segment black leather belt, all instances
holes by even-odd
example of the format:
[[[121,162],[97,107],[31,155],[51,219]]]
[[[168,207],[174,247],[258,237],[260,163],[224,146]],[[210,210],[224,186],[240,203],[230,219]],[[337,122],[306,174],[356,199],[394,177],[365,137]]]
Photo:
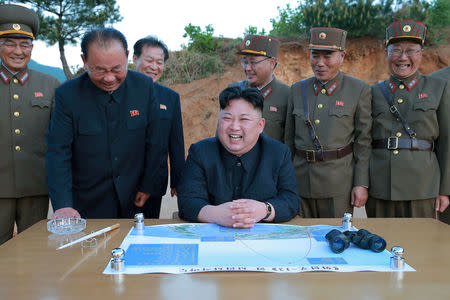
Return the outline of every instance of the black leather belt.
[[[296,149],[296,154],[304,158],[309,162],[325,161],[332,160],[340,159],[340,158],[344,157],[353,152],[353,143],[351,143],[346,146],[345,147],[333,150],[306,150]]]
[[[373,140],[372,145],[373,148],[384,148],[389,150],[404,149],[414,150],[431,151],[434,149],[434,142],[412,138],[407,138],[389,137],[389,138]]]

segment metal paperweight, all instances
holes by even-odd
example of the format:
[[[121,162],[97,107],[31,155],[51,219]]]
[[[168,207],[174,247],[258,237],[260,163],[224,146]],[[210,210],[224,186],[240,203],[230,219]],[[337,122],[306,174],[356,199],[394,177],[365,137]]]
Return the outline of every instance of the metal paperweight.
[[[344,213],[344,216],[342,222],[342,228],[345,230],[351,230],[352,228],[352,214],[350,213]]]
[[[405,260],[405,259],[401,257],[404,255],[404,249],[398,246],[394,246],[396,247],[392,247],[391,252],[392,255],[390,264],[391,268],[391,269],[400,270],[404,268]]]
[[[143,213],[136,213],[134,217],[135,226],[134,226],[136,230],[144,230],[145,225],[144,221],[144,217]]]
[[[86,220],[84,219],[72,218],[65,218],[61,219],[54,219],[47,222],[47,230],[55,234],[61,234],[59,235],[68,234],[73,234],[78,233],[82,231],[86,228]]]
[[[125,259],[124,261],[123,257],[125,253],[125,250],[121,248],[114,248],[111,252],[111,258],[112,256],[111,263],[111,268],[115,271],[119,272],[123,271]]]

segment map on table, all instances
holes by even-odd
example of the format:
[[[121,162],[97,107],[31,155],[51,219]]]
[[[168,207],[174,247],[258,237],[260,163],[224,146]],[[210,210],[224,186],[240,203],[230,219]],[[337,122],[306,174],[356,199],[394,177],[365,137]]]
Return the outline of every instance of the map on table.
[[[390,262],[391,254],[387,250],[377,253],[359,248],[353,244],[343,252],[339,254],[332,252],[324,235],[333,229],[343,230],[341,227],[324,225],[302,226],[275,224],[256,224],[252,229],[239,229],[223,227],[213,224],[170,224],[166,225],[147,226],[142,230],[131,229],[125,238],[120,247],[125,250],[125,268],[119,273],[128,274],[159,273],[186,273],[224,271],[254,271],[288,273],[319,271],[350,272],[359,271],[370,271],[391,272]],[[109,262],[103,274],[117,274]],[[416,271],[406,264],[403,271]]]

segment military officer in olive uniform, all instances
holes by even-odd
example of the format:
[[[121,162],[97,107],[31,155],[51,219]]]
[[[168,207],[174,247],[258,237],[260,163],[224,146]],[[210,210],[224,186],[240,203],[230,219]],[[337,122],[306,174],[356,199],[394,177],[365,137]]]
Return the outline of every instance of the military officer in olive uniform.
[[[430,74],[430,76],[438,78],[441,78],[445,80],[450,81],[450,66],[448,66],[446,67],[441,69],[434,72]]]
[[[368,168],[371,149],[371,105],[370,86],[364,82],[340,72],[345,56],[346,31],[335,28],[312,28],[309,48],[311,66],[315,76],[296,83],[291,87],[288,103],[285,132],[285,142],[292,150],[295,170],[300,194],[302,198],[301,215],[308,218],[342,217],[343,213],[353,211],[352,206],[363,207],[368,198],[369,172]]]
[[[450,88],[448,82],[442,79],[423,75],[418,72],[422,57],[426,28],[423,23],[414,21],[398,21],[389,25],[386,30],[386,59],[391,75],[387,80],[372,86],[373,148],[370,164],[370,197],[366,206],[368,217],[435,217],[435,211],[444,211],[449,204],[450,184],[450,146],[449,142],[450,130]]]
[[[38,32],[39,26],[38,16],[31,10],[21,6],[13,5],[0,5],[0,56],[1,60],[0,75],[0,244],[11,238],[13,234],[14,222],[17,223],[18,232],[22,231],[47,216],[49,199],[47,189],[45,166],[45,154],[46,150],[45,135],[49,122],[54,99],[54,92],[59,83],[57,79],[39,72],[26,68],[30,59],[33,46],[33,40]]]
[[[447,80],[447,85],[450,84],[450,66],[446,66],[448,67],[443,68],[432,73],[430,76],[440,78]],[[440,213],[439,218],[442,222],[444,222],[448,224],[450,224],[450,209],[446,209],[444,212]],[[448,98],[447,101],[450,101]]]
[[[266,121],[264,132],[269,137],[283,142],[287,103],[287,99],[289,94],[289,86],[277,80],[273,73],[277,65],[277,56],[280,46],[280,41],[268,36],[252,35],[247,35],[240,47],[238,54],[242,55],[241,64],[246,75],[246,80],[232,83],[228,86],[233,87],[237,86],[242,88],[255,87],[260,90],[264,98],[264,102],[263,117]]]

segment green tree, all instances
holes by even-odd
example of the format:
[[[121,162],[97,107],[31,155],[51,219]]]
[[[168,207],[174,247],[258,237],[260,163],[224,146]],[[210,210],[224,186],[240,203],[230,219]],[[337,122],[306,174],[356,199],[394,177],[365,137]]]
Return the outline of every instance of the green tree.
[[[287,4],[286,8],[282,9],[283,8],[278,7],[279,16],[270,20],[272,24],[273,29],[271,30],[270,35],[287,37],[290,36],[296,36],[300,35],[305,32],[303,21],[303,16],[302,12],[299,7],[295,8],[291,8],[289,4]]]
[[[62,64],[65,75],[69,79],[74,77],[66,59],[64,47],[67,45],[75,45],[86,31],[95,27],[100,27],[120,21],[122,18],[119,12],[119,8],[116,4],[116,0],[60,0],[56,1],[50,0],[18,0],[17,2],[28,4],[38,13],[40,21],[40,31],[38,37],[49,45],[53,45],[58,44]]]
[[[348,31],[350,36],[357,37],[367,35],[383,35],[383,29],[386,23],[392,21],[392,13],[394,0],[382,0],[378,1],[360,0],[306,0],[300,2],[297,8],[292,8],[288,5],[283,9],[278,8],[279,12],[277,19],[271,19],[273,27],[270,35],[281,36],[296,36],[304,34],[307,35],[312,27],[335,27],[344,29]]]
[[[184,28],[185,32],[182,37],[189,37],[189,40],[187,49],[190,51],[197,51],[203,53],[214,53],[218,47],[220,47],[221,43],[219,39],[213,36],[214,30],[211,24],[210,24],[205,27],[205,31],[202,31],[201,26],[195,26],[190,23]]]
[[[429,16],[427,20],[427,24],[430,28],[431,33],[432,37],[438,42],[442,41],[445,43],[449,43],[450,31],[450,1],[446,0],[437,0],[432,3],[430,8],[428,12],[429,12]]]
[[[383,36],[385,25],[392,20],[392,8],[393,0],[382,0],[377,2],[366,0],[306,0],[304,5],[301,5],[301,10],[303,14],[304,27],[308,30],[313,27],[335,27],[344,29],[348,31],[349,36],[358,37],[367,35],[372,36]]]
[[[258,32],[258,28],[256,26],[252,26],[250,25],[249,27],[245,29],[243,34],[245,38],[246,35],[266,35],[266,32],[264,28],[260,29],[262,30]]]

